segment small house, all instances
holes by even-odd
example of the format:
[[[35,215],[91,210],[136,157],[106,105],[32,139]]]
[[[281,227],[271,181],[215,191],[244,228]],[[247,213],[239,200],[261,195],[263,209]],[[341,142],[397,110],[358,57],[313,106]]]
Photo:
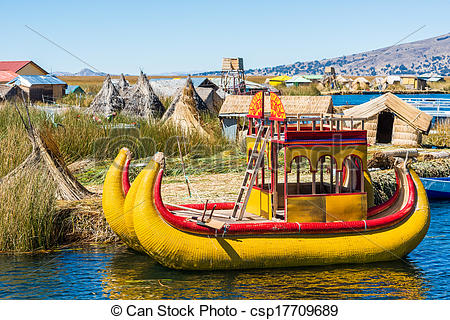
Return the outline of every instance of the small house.
[[[219,113],[219,118],[221,119],[224,136],[230,140],[234,140],[238,138],[238,134],[245,122],[247,118],[249,107],[253,96],[249,95],[228,95],[223,103]],[[295,116],[299,114],[308,114],[333,113],[333,105],[331,96],[279,96],[284,107],[287,116]],[[266,106],[265,113],[270,114],[270,96],[265,96],[264,105]]]
[[[343,111],[346,117],[361,118],[365,120],[365,130],[367,130],[367,140],[369,144],[382,143],[397,145],[402,145],[415,146],[421,143],[422,138],[422,134],[428,134],[432,120],[431,116],[409,104],[391,93],[387,93],[381,96],[364,103]],[[355,121],[356,126],[360,126],[359,122]]]
[[[426,79],[412,75],[404,75],[406,76],[401,76],[401,79],[400,84],[404,86],[406,88],[404,89],[413,90],[423,90],[427,87]]]
[[[45,70],[32,61],[0,61],[0,84],[5,84],[11,81],[20,75],[44,75],[49,74]]]
[[[273,86],[275,86],[284,85],[286,81],[291,79],[291,77],[286,75],[281,75],[283,76],[279,76],[269,79],[269,84]]]
[[[66,83],[54,76],[48,75],[20,75],[7,84],[16,85],[20,87],[27,96],[29,100],[34,101],[40,101],[53,100],[58,99],[64,96],[67,85]]]
[[[11,71],[19,75],[45,75],[49,73],[32,61],[0,61],[0,71]]]
[[[285,83],[287,87],[294,86],[298,87],[299,86],[307,86],[311,84],[312,82],[312,81],[302,76],[295,76],[293,77],[285,82]]]
[[[76,85],[68,85],[65,91],[66,96],[67,95],[70,94],[74,93],[72,94],[83,95],[87,93],[80,87],[82,86]]]

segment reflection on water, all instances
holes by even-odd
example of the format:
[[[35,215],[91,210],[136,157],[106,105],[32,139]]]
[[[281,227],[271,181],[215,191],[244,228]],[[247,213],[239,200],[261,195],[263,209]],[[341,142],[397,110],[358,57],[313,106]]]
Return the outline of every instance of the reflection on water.
[[[96,246],[65,250],[45,255],[0,256],[0,299],[217,299],[394,299],[449,299],[450,283],[449,277],[450,259],[448,254],[450,247],[450,202],[432,203],[432,219],[430,229],[424,241],[403,261],[388,262],[363,265],[346,265],[319,267],[234,271],[198,272],[187,272],[170,270],[161,266],[147,256],[134,253],[124,247],[104,246]]]
[[[107,295],[114,299],[166,299],[171,298],[182,299],[186,298],[201,299],[306,299],[353,299],[366,298],[425,299],[428,289],[422,272],[407,262],[396,262],[380,264],[305,268],[277,269],[241,271],[203,272],[187,272],[173,271],[163,267],[143,256],[137,256],[132,253],[123,252],[113,258],[105,271],[104,288]]]

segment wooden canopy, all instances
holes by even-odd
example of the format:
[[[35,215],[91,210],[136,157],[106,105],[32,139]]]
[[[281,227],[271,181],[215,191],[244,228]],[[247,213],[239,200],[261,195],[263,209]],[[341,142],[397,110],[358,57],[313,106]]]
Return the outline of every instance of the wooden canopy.
[[[352,117],[368,119],[387,109],[394,113],[402,120],[415,129],[427,134],[431,126],[432,116],[414,107],[391,93],[386,93],[386,94],[362,104],[343,111],[346,117]]]
[[[279,96],[284,107],[287,116],[296,116],[297,114],[312,113],[333,113],[333,105],[331,96]],[[247,95],[230,95],[226,97],[220,111],[219,116],[223,117],[232,116],[244,116],[248,114],[250,104],[253,96]],[[270,113],[270,96],[265,96],[264,104],[265,106],[265,112],[269,117]]]

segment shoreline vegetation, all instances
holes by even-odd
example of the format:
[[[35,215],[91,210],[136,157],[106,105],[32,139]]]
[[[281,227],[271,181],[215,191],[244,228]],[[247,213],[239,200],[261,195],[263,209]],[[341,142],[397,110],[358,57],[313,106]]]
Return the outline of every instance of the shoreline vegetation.
[[[102,116],[95,119],[75,108],[61,115],[56,114],[54,119],[35,109],[29,109],[32,125],[51,137],[74,176],[94,195],[90,198],[74,201],[58,200],[54,192],[55,186],[51,179],[39,168],[24,172],[7,183],[2,183],[2,178],[23,162],[32,151],[32,147],[17,111],[12,103],[0,103],[0,204],[0,253],[33,253],[56,249],[62,246],[91,243],[117,242],[118,238],[109,227],[102,212],[101,200],[102,184],[107,170],[120,147],[126,146],[133,151],[133,160],[129,175],[132,180],[156,151],[163,151],[166,155],[166,167],[163,193],[164,201],[172,203],[182,203],[212,201],[234,201],[245,167],[245,150],[242,143],[231,143],[222,137],[220,120],[206,116],[203,120],[212,137],[208,138],[193,134],[182,135],[175,127],[119,115],[111,122]],[[418,162],[411,164],[420,176],[450,176],[450,159],[425,160],[419,157]],[[373,182],[378,191],[376,195],[377,203],[385,201],[394,193],[395,181],[392,170],[372,171]],[[449,148],[450,121],[438,123],[430,135],[424,136],[423,147],[430,146]],[[103,77],[72,77],[77,78],[101,78],[78,83],[88,93],[81,104],[82,109],[88,106],[100,88]],[[322,94],[315,86],[282,88],[283,95],[317,95]],[[193,198],[188,198],[179,158],[177,136],[181,137],[181,148],[193,194]],[[395,147],[369,146],[369,159],[374,152]],[[57,102],[74,105],[74,97],[70,95]],[[128,129],[116,129],[119,124],[128,124]],[[165,107],[170,106],[171,99],[162,100]],[[69,84],[75,84],[65,77],[61,77]],[[25,114],[23,106],[19,106],[20,110]],[[132,84],[133,78],[127,77]]]

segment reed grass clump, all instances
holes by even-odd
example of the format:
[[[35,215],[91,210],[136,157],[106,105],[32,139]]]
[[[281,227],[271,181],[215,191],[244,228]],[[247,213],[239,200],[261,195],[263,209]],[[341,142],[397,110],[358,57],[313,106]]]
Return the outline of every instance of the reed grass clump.
[[[436,122],[429,134],[423,137],[422,143],[425,145],[431,145],[441,147],[450,147],[450,119],[441,120]]]
[[[38,168],[30,168],[12,179],[2,183],[0,186],[0,251],[25,252],[37,250],[44,250],[52,248],[60,242],[63,236],[63,221],[62,217],[56,214],[56,200],[55,196],[56,186],[51,178],[45,171]]]

